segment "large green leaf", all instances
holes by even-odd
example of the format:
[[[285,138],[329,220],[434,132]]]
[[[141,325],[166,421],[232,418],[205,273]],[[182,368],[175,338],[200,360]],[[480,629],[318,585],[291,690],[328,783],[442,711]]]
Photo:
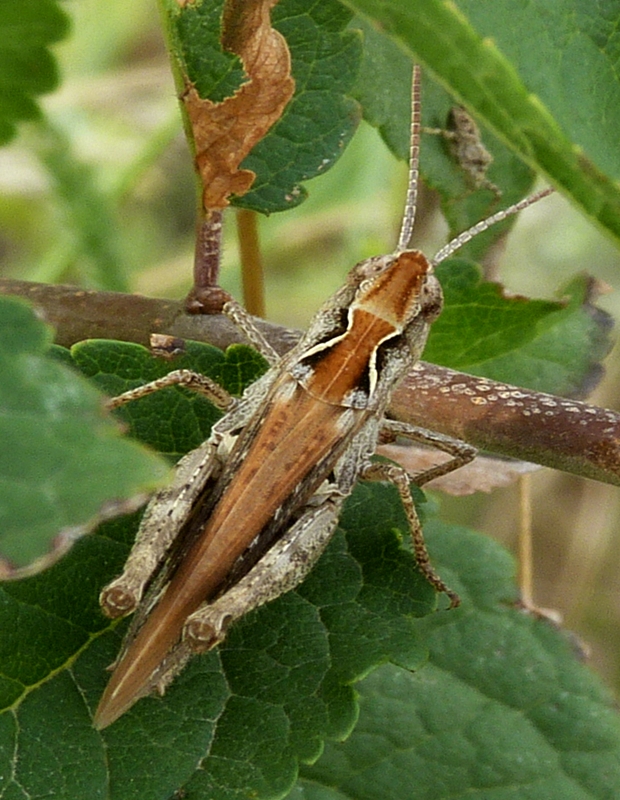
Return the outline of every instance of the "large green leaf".
[[[0,645],[2,715],[0,752],[16,757],[9,764],[7,792],[19,784],[35,795],[44,781],[55,796],[72,800],[101,796],[167,799],[177,787],[186,783],[196,797],[242,797],[250,790],[260,797],[286,791],[295,779],[297,760],[317,757],[323,738],[348,734],[356,719],[356,704],[349,683],[392,656],[414,667],[425,655],[412,631],[412,616],[429,612],[434,594],[416,571],[410,554],[399,549],[398,534],[407,528],[395,491],[376,486],[362,488],[345,516],[329,550],[304,587],[243,620],[219,651],[194,661],[163,699],[147,699],[99,736],[91,730],[92,713],[107,679],[105,667],[113,660],[123,626],[105,619],[98,608],[98,591],[120,570],[136,531],[137,515],[103,525],[97,535],[81,541],[63,561],[41,575],[4,585],[0,594],[0,629],[9,633]],[[200,368],[237,393],[265,366],[248,347],[234,346],[225,355],[210,347],[188,342],[187,353],[170,364],[152,358],[142,346],[93,340],[59,353],[60,359],[70,359],[111,394],[159,376],[172,366]],[[134,434],[173,455],[202,441],[217,414],[207,400],[175,387],[140,400],[122,410]],[[160,759],[162,725],[171,753],[165,760]],[[41,749],[38,731],[45,729],[47,745]]]
[[[126,509],[150,492],[168,477],[168,470],[160,458],[136,443],[121,437],[120,427],[103,411],[103,397],[89,382],[47,355],[52,334],[26,304],[14,299],[2,298],[0,302],[0,421],[0,554],[14,567],[22,568],[96,526],[101,519],[111,514],[113,504]]]
[[[512,566],[498,546],[466,530],[433,522],[426,528],[435,561],[460,590],[464,605],[455,613],[431,615],[417,624],[429,646],[429,662],[415,674],[395,666],[382,667],[360,685],[360,719],[351,737],[343,744],[329,743],[317,765],[301,769],[303,778],[289,800],[335,800],[346,797],[352,800],[463,800],[472,796],[490,800],[602,800],[620,795],[620,720],[612,697],[579,659],[574,642],[546,620],[509,607],[514,597]]]
[[[50,91],[56,87],[58,79],[55,61],[49,50],[49,46],[65,36],[68,30],[68,19],[55,0],[3,0],[0,7],[0,144],[5,144],[14,136],[16,122],[37,118],[39,112],[35,99],[37,95]]]
[[[218,651],[195,659],[163,697],[143,700],[115,724],[98,735],[91,728],[92,714],[108,677],[104,668],[113,660],[123,628],[102,617],[96,601],[101,586],[120,569],[135,531],[135,518],[105,524],[97,535],[81,541],[63,562],[37,577],[4,585],[0,594],[1,675],[0,753],[4,753],[0,774],[0,788],[8,798],[20,790],[33,797],[45,790],[59,800],[91,800],[96,797],[165,800],[182,785],[192,798],[272,797],[285,792],[295,780],[297,760],[316,759],[326,736],[341,738],[349,733],[357,716],[355,696],[349,684],[391,657],[414,668],[424,660],[426,652],[413,632],[413,616],[428,613],[432,605],[432,590],[416,572],[411,555],[400,549],[397,532],[406,529],[395,491],[376,485],[359,488],[327,552],[304,586],[243,619]]]
[[[98,735],[91,728],[92,715],[107,679],[105,668],[117,653],[125,623],[112,623],[101,615],[96,601],[101,587],[120,570],[136,531],[137,516],[106,523],[95,536],[82,540],[63,561],[39,576],[3,585],[0,596],[0,672],[0,750],[5,760],[0,773],[5,796],[36,795],[44,790],[61,799],[106,798],[167,800],[181,786],[192,799],[279,796],[293,786],[299,762],[313,762],[319,757],[324,739],[344,739],[355,726],[358,710],[351,684],[388,659],[407,669],[417,669],[428,660],[425,642],[453,630],[462,650],[445,656],[444,672],[461,668],[465,653],[497,652],[496,627],[503,633],[523,617],[505,607],[514,597],[510,561],[491,543],[465,532],[448,533],[436,559],[446,580],[463,595],[465,610],[431,616],[435,624],[417,630],[414,618],[428,613],[433,604],[432,591],[416,572],[411,555],[398,545],[407,525],[394,489],[372,484],[357,488],[324,557],[301,587],[243,619],[218,651],[195,659],[162,698],[143,699],[115,724]],[[262,367],[246,347],[235,347],[224,356],[206,346],[188,343],[186,356],[170,365],[155,361],[139,346],[94,341],[73,347],[72,358],[112,393],[127,388],[173,366],[199,366],[238,392]],[[136,435],[157,442],[158,422],[165,422],[158,444],[170,455],[202,438],[216,414],[208,403],[178,388],[135,402],[129,421]],[[531,661],[555,658],[558,634],[553,632],[551,642],[536,650],[525,649],[521,661],[516,644],[510,680],[532,682]],[[572,657],[564,647],[560,654],[565,669],[572,670]],[[507,754],[498,746],[491,755],[501,762]],[[448,696],[447,704],[462,699],[457,690]],[[499,666],[492,672],[501,687]],[[490,626],[480,614],[492,614]],[[509,715],[499,721],[508,726]]]
[[[498,3],[463,0],[457,4],[434,0],[346,0],[347,5],[364,15],[424,64],[432,76],[473,112],[526,164],[546,174],[553,183],[569,195],[588,215],[616,237],[620,236],[620,193],[615,181],[618,176],[616,133],[620,116],[620,87],[616,71],[619,11],[615,5],[595,6],[585,0],[566,0],[552,5],[541,0],[525,4],[517,0],[504,0]]]

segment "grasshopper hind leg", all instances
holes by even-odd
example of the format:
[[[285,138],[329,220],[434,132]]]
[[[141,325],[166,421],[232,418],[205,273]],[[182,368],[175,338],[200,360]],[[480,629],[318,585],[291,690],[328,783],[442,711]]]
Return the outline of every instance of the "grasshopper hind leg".
[[[101,591],[100,604],[105,614],[112,618],[124,616],[134,611],[141,600],[145,587],[162,562],[169,547],[175,539],[188,511],[208,480],[217,475],[221,466],[217,458],[215,444],[206,443],[182,458],[175,467],[175,474],[172,483],[154,495],[147,507],[135,542],[122,573]]]
[[[232,587],[220,598],[205,604],[189,616],[185,624],[183,638],[194,652],[205,652],[223,640],[231,624],[252,610],[293,589],[300,584],[321,556],[334,531],[344,498],[338,491],[328,492],[320,506],[310,506],[287,532],[239,582]]]

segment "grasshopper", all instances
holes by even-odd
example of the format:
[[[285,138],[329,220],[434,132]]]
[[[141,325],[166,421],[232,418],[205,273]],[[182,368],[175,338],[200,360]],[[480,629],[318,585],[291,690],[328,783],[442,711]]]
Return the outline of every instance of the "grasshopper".
[[[270,363],[270,369],[237,401],[206,377],[180,371],[113,400],[114,406],[175,382],[200,389],[225,411],[205,443],[179,461],[172,484],[157,493],[148,505],[136,541],[122,575],[102,590],[101,605],[111,618],[137,611],[93,721],[98,729],[111,724],[144,695],[164,690],[193,654],[207,651],[223,640],[230,625],[246,613],[297,586],[312,568],[332,536],[343,504],[358,479],[391,481],[397,487],[407,515],[419,568],[436,589],[447,594],[453,607],[460,601],[431,567],[409,488],[409,476],[400,466],[370,461],[378,441],[405,436],[448,452],[453,458],[416,476],[419,486],[464,465],[476,455],[473,446],[384,417],[394,387],[419,360],[431,325],[442,309],[442,291],[433,268],[477,234],[549,193],[549,188],[499,212],[462,233],[429,260],[420,251],[407,249],[414,221],[417,194],[420,127],[420,72],[414,67],[410,175],[406,209],[396,252],[362,261],[352,269],[344,286],[317,312],[304,336],[290,352],[280,359],[240,307],[231,298],[223,308]]]

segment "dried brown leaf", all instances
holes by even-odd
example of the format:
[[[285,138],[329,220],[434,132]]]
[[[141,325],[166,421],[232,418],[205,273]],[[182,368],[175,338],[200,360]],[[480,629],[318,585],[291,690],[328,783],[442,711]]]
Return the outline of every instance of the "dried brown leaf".
[[[255,172],[238,169],[240,163],[280,117],[285,107],[293,95],[295,84],[290,74],[291,66],[290,54],[285,39],[271,26],[270,11],[278,0],[228,0],[224,8],[222,44],[225,49],[239,56],[249,79],[232,96],[219,103],[200,98],[194,86],[189,82],[182,99],[186,108],[194,136],[196,156],[195,163],[203,184],[203,205],[205,209],[220,209],[227,206],[231,195],[242,195],[249,190],[255,178]]]
[[[493,457],[482,455],[459,469],[425,484],[424,488],[441,491],[451,495],[462,496],[480,492],[489,492],[494,489],[508,485],[522,475],[541,468],[537,465],[523,461]],[[402,444],[384,444],[377,447],[377,453],[399,463],[414,479],[417,474],[447,460],[451,457],[432,449],[416,445]]]

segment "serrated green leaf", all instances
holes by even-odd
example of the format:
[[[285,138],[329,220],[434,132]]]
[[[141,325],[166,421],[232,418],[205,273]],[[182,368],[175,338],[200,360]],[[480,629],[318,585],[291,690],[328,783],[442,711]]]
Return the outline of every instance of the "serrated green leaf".
[[[505,603],[514,598],[512,566],[499,546],[467,530],[434,522],[427,528],[432,554],[446,578],[458,575],[463,583],[451,578],[464,602],[456,613],[432,615],[416,624],[429,635],[430,662],[414,674],[392,665],[380,668],[360,685],[360,720],[351,737],[343,744],[329,743],[317,765],[302,768],[303,778],[288,799],[333,800],[337,798],[405,800],[462,800],[474,796],[490,800],[521,798],[529,800],[602,800],[620,794],[620,720],[610,695],[577,657],[570,639],[544,619],[523,613]]]
[[[591,388],[593,374],[599,374],[601,360],[611,346],[609,337],[610,318],[589,304],[587,278],[576,279],[561,295],[570,299],[559,302],[532,300],[520,296],[506,297],[499,284],[481,281],[481,271],[470,262],[456,258],[439,265],[437,274],[442,284],[445,298],[445,309],[432,327],[424,357],[428,361],[470,373],[549,393],[571,396],[582,396]]]
[[[351,683],[390,657],[413,668],[425,659],[425,650],[413,633],[413,617],[429,612],[435,595],[415,569],[411,555],[399,547],[399,537],[406,534],[406,521],[395,490],[380,485],[361,486],[351,499],[328,551],[302,586],[249,616],[233,628],[223,648],[193,661],[163,699],[146,699],[94,741],[90,718],[108,678],[105,668],[115,657],[125,623],[110,623],[97,608],[100,588],[120,571],[138,525],[138,514],[104,524],[96,535],[80,542],[63,561],[40,576],[4,585],[0,591],[0,630],[13,632],[0,641],[0,707],[0,752],[14,754],[4,775],[8,792],[18,785],[35,794],[45,767],[48,791],[67,800],[96,797],[166,800],[182,785],[196,798],[270,797],[286,791],[295,780],[298,760],[316,760],[326,736],[342,738],[350,732],[358,715]],[[233,389],[254,378],[266,366],[248,347],[233,345],[225,355],[204,344],[186,342],[186,354],[166,363],[152,357],[143,347],[125,343],[94,341],[74,346],[70,357],[112,394],[179,367],[199,368]],[[161,407],[148,411],[149,396],[132,405],[148,405],[136,414],[136,429],[142,419],[171,420],[171,425],[208,426],[213,409],[183,407],[195,393],[175,389],[159,392]],[[54,742],[41,750],[39,734],[43,729]],[[169,750],[166,760],[159,757],[162,746]],[[14,338],[22,343],[27,338],[19,331]],[[67,360],[68,351],[60,351],[59,359]]]
[[[4,0],[0,17],[0,144],[5,144],[14,137],[16,123],[36,118],[39,113],[35,98],[38,94],[48,92],[56,87],[58,79],[55,61],[49,50],[49,46],[66,36],[69,26],[67,17],[55,0]]]
[[[365,37],[362,64],[353,94],[362,106],[364,118],[378,129],[386,143],[395,155],[405,161],[409,159],[411,58],[397,46],[394,40],[358,16],[350,25],[360,29]],[[426,133],[423,129],[420,153],[420,169],[425,182],[440,193],[443,211],[452,237],[497,210],[498,201],[493,192],[484,188],[473,191],[462,168],[455,160],[446,139],[440,135]],[[534,173],[513,152],[491,133],[484,129],[481,140],[494,158],[487,174],[489,180],[497,185],[502,193],[501,206],[508,206],[524,197],[533,185]],[[422,77],[422,124],[424,129],[446,130],[449,111],[457,102],[427,71]],[[511,218],[476,237],[459,251],[463,255],[477,259],[514,224],[516,218]]]
[[[545,2],[523,4],[516,0],[490,4],[464,0],[457,5],[439,0],[347,0],[345,4],[370,18],[426,66],[436,79],[503,140],[527,164],[545,173],[595,221],[615,236],[620,236],[620,191],[615,182],[618,172],[616,145],[617,118],[620,114],[620,86],[615,69],[618,15],[617,8],[601,9],[581,0],[566,0],[551,7]]]
[[[107,679],[106,666],[115,656],[124,624],[117,625],[102,617],[97,604],[98,590],[121,568],[137,520],[107,522],[97,535],[81,541],[63,562],[35,578],[3,585],[0,595],[0,630],[16,632],[0,642],[2,714],[0,718],[0,752],[11,754],[2,789],[15,790],[18,784],[34,795],[44,770],[48,792],[60,800],[85,800],[94,797],[165,800],[181,785],[195,798],[272,797],[287,790],[295,779],[298,758],[316,759],[325,736],[347,736],[356,720],[356,700],[349,684],[391,656],[413,668],[425,659],[425,650],[413,633],[413,616],[428,613],[434,601],[432,590],[415,570],[411,555],[399,547],[398,532],[405,532],[406,524],[395,491],[382,485],[360,486],[349,504],[330,547],[303,586],[251,614],[232,629],[226,643],[215,652],[194,659],[164,697],[143,700],[115,724],[94,739],[90,719]],[[379,520],[373,521],[370,511],[380,507]]]
[[[0,450],[0,548],[2,555],[12,566],[22,568],[69,544],[62,537],[71,533],[72,538],[95,527],[112,501],[121,508],[137,495],[153,491],[169,474],[160,458],[133,442],[121,438],[119,426],[104,414],[101,395],[84,379],[46,355],[51,337],[49,329],[35,317],[28,305],[15,299],[3,298],[0,302],[0,439],[2,443]]]
[[[234,201],[234,205],[267,213],[289,209],[303,201],[307,193],[299,183],[326,171],[339,157],[356,129],[360,116],[358,106],[349,95],[361,59],[361,40],[356,32],[345,30],[352,14],[335,0],[321,0],[310,4],[302,0],[282,0],[272,11],[273,26],[286,38],[291,53],[293,78],[296,84],[295,94],[281,118],[243,161],[240,168],[253,170],[257,176],[251,191]],[[243,70],[237,58],[222,51],[220,41],[221,2],[187,4],[181,9],[177,3],[166,0],[163,4],[171,30],[174,53],[183,71],[197,87],[201,96],[218,102],[231,95],[243,79]]]

